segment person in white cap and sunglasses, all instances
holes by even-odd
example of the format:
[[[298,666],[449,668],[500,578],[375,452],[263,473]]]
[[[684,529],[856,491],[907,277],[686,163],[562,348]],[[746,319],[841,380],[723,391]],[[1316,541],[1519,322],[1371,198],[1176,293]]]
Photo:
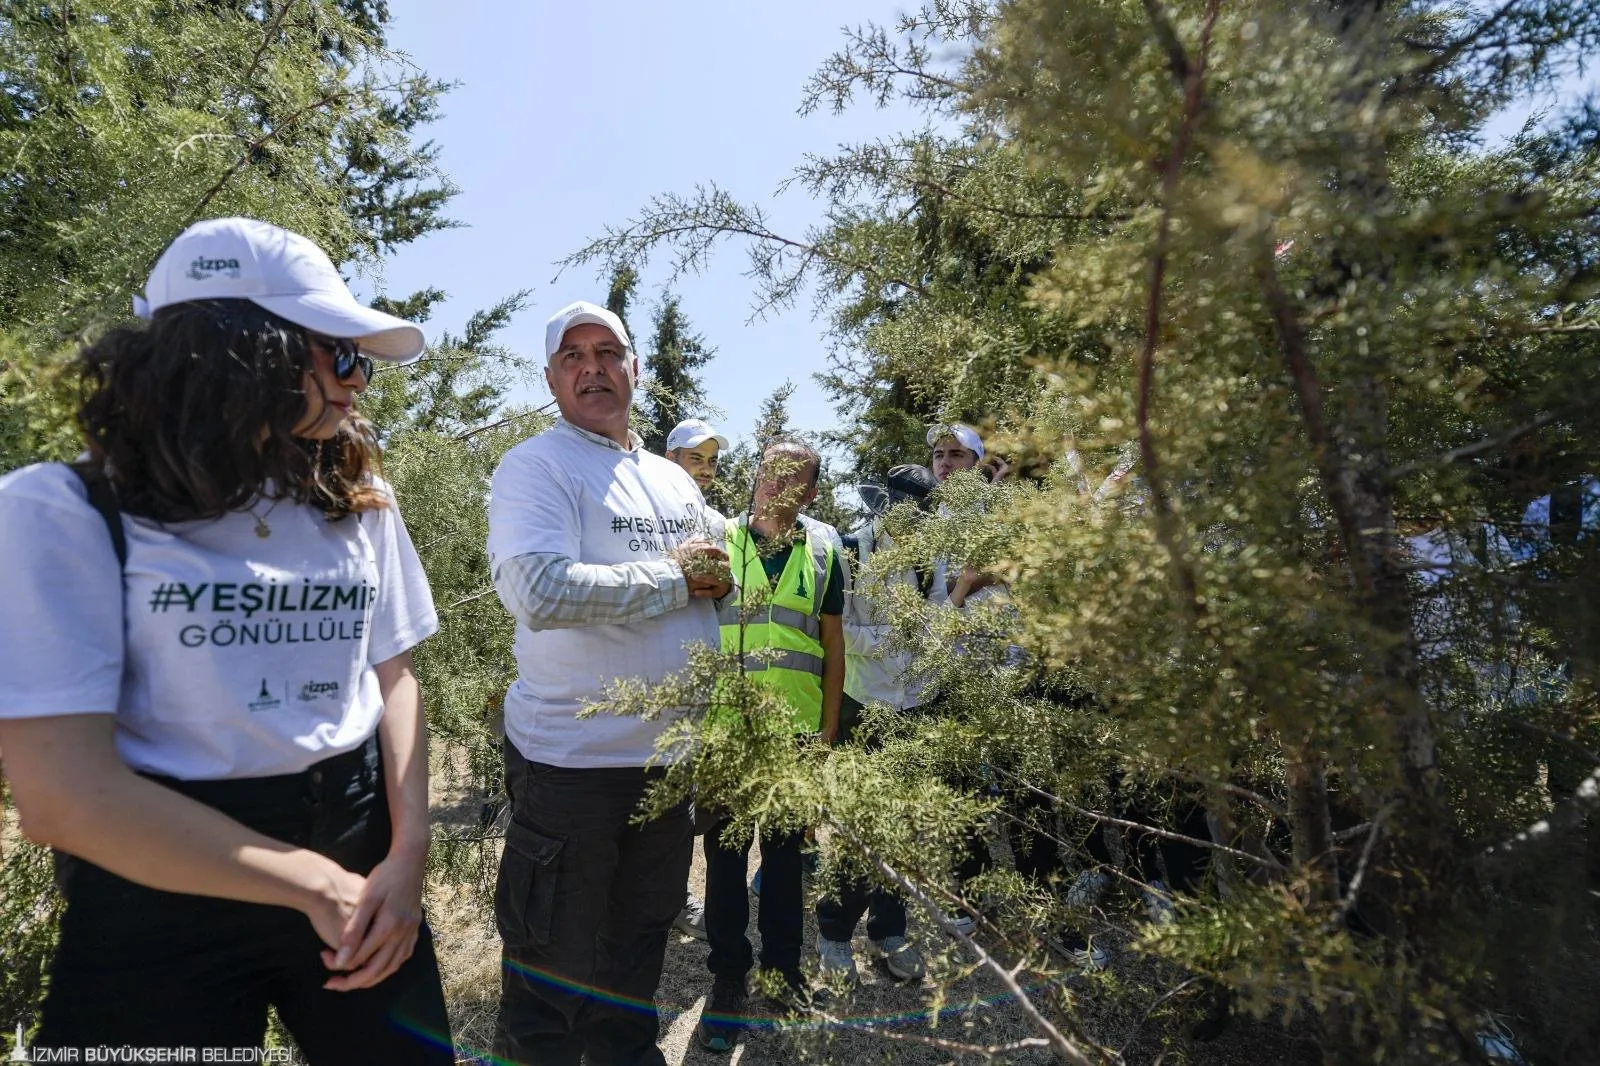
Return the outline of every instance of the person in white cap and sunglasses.
[[[606,309],[581,300],[558,311],[547,324],[545,377],[562,415],[553,428],[509,450],[491,481],[488,548],[493,586],[515,620],[518,675],[505,700],[507,789],[512,811],[496,889],[497,922],[504,949],[501,1002],[493,1045],[497,1063],[662,1063],[654,1001],[670,927],[682,907],[691,858],[692,828],[688,803],[643,823],[634,820],[646,791],[664,772],[655,742],[676,716],[578,715],[618,680],[655,683],[686,666],[692,645],[719,646],[716,604],[731,588],[725,549],[705,538],[705,505],[695,481],[675,463],[644,451],[628,420],[639,367],[622,321]]]
[[[454,1062],[439,972],[420,901],[429,837],[425,730],[410,649],[438,628],[429,588],[389,487],[379,478],[377,437],[353,409],[378,360],[402,364],[419,356],[425,341],[416,326],[357,303],[323,252],[306,238],[260,221],[227,217],[191,225],[160,256],[137,307],[147,324],[111,329],[79,354],[86,458],[75,465],[35,464],[0,477],[0,565],[9,583],[0,605],[0,750],[26,835],[54,848],[65,905],[34,1050],[82,1048],[260,1049],[271,1005],[311,1064]]]

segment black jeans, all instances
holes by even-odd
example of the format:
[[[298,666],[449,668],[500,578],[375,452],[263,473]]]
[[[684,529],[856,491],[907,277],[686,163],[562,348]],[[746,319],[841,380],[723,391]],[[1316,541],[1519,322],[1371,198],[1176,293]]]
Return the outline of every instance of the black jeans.
[[[728,820],[719,821],[705,833],[703,846],[706,860],[705,924],[709,949],[707,968],[720,980],[742,981],[753,967],[755,957],[747,933],[749,914],[746,876],[751,838],[730,833]],[[762,886],[758,906],[758,925],[762,940],[761,962],[764,969],[777,970],[792,987],[799,987],[804,911],[802,876],[802,852],[804,833],[761,833]]]
[[[879,887],[864,879],[843,879],[830,893],[820,898],[815,908],[819,932],[824,939],[849,942],[863,914],[868,917],[867,932],[870,939],[879,940],[891,936],[905,936],[907,917],[905,902],[900,896]],[[864,705],[846,693],[842,698],[839,743],[845,743],[851,740]]]
[[[573,769],[528,762],[508,740],[505,745],[506,778],[513,809],[496,887],[496,918],[504,946],[501,1001],[494,1042],[496,1062],[544,1066],[585,1062],[590,1066],[661,1065],[665,1060],[657,1045],[658,1019],[654,998],[661,973],[670,926],[684,904],[684,889],[692,856],[691,817],[687,801],[666,816],[638,825],[631,821],[648,786],[663,771],[641,767]]]
[[[817,901],[816,911],[819,933],[824,939],[849,942],[852,938],[856,927],[863,915],[867,916],[867,936],[874,941],[888,937],[905,935],[907,923],[906,905],[900,897],[865,880],[846,879]]]
[[[261,1048],[269,1004],[314,1066],[393,1063],[448,1066],[454,1058],[437,962],[427,924],[422,925],[412,956],[376,988],[337,993],[321,988],[330,975],[319,958],[323,944],[304,914],[289,908],[162,891],[136,884],[82,860],[68,860],[60,870],[66,904],[36,1047],[97,1047]],[[350,870],[365,875],[388,853],[391,831],[379,749],[374,741],[362,749],[322,761],[302,773],[251,779],[191,782],[151,778],[273,838],[323,854]]]

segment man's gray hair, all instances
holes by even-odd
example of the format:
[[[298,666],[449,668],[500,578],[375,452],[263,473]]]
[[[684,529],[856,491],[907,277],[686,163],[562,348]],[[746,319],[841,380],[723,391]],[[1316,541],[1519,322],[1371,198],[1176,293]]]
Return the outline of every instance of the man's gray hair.
[[[811,473],[807,485],[807,491],[816,486],[820,478],[821,456],[812,446],[797,438],[791,437],[780,437],[768,443],[762,453],[761,460],[764,466],[768,454],[779,451],[797,455],[810,464]]]

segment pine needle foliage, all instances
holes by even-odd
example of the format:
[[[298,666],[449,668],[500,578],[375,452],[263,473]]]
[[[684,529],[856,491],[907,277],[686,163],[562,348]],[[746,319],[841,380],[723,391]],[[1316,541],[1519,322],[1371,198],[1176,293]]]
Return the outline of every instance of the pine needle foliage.
[[[965,831],[1054,841],[1066,868],[1048,885],[998,871],[964,890],[990,923],[964,951],[1003,956],[1052,988],[1040,919],[1077,921],[1065,890],[1079,870],[1099,869],[1136,901],[1154,876],[1136,856],[1151,840],[1182,841],[1211,855],[1204,877],[1178,897],[1172,919],[1147,927],[1112,912],[1106,934],[1228,993],[1249,1012],[1311,1019],[1328,1062],[1473,1062],[1486,1013],[1505,1016],[1530,1061],[1582,1063],[1595,1044],[1600,751],[1594,649],[1600,437],[1583,413],[1597,397],[1600,114],[1591,101],[1559,102],[1498,143],[1487,132],[1501,110],[1561,85],[1600,41],[1600,9],[1578,2],[1223,4],[1210,0],[936,0],[896,28],[858,30],[809,85],[808,107],[908,99],[928,109],[925,129],[804,161],[793,179],[819,199],[823,221],[789,236],[714,185],[659,197],[573,258],[641,262],[654,253],[693,271],[725,240],[748,247],[758,311],[813,289],[839,338],[832,388],[862,473],[921,458],[926,424],[954,417],[984,425],[1025,476],[1011,487],[952,477],[935,517],[911,518],[880,570],[970,564],[1004,577],[1011,601],[939,612],[902,584],[884,597],[938,704],[913,720],[869,711],[882,746],[794,763],[751,757],[744,772],[804,799],[832,831],[833,862],[867,868],[917,899],[958,906],[943,875]],[[1041,992],[1020,1007],[1048,1045],[1070,1062],[1115,1058],[1071,1000]],[[917,798],[930,806],[917,841],[886,830]],[[928,788],[965,781],[942,806]]]

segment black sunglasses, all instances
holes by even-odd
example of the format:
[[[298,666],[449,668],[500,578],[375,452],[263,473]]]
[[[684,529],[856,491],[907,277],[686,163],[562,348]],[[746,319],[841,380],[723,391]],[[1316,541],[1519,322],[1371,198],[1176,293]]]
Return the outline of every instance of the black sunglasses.
[[[374,361],[369,357],[362,354],[356,341],[346,338],[330,338],[312,334],[310,339],[331,351],[334,355],[333,369],[336,379],[343,381],[351,377],[356,369],[360,369],[365,379],[370,382],[374,375],[376,368]]]

